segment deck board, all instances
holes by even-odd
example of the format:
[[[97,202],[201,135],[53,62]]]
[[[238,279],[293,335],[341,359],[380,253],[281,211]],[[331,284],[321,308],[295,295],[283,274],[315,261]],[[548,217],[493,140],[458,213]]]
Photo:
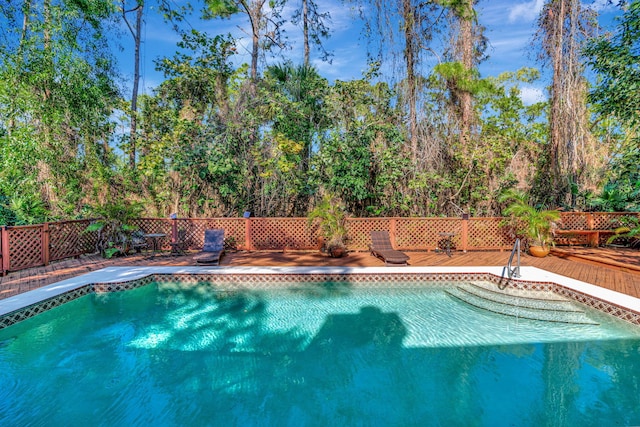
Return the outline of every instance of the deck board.
[[[552,272],[640,298],[640,250],[614,250],[606,248],[572,248],[544,258],[536,258],[526,255],[522,255],[522,265],[538,267]],[[194,265],[193,252],[187,255],[174,257],[165,253],[151,258],[145,253],[107,260],[97,255],[88,255],[56,262],[44,267],[33,268],[10,273],[0,279],[0,299],[5,298],[59,281],[109,266],[183,266]],[[383,262],[366,252],[351,252],[345,258],[334,259],[318,252],[266,251],[228,253],[223,257],[221,265],[226,266],[384,266]],[[451,257],[441,253],[429,252],[406,252],[411,258],[409,262],[411,266],[503,266],[507,264],[510,252],[475,251],[464,253],[455,251]],[[584,253],[589,259],[577,258]],[[612,261],[613,265],[606,264]]]

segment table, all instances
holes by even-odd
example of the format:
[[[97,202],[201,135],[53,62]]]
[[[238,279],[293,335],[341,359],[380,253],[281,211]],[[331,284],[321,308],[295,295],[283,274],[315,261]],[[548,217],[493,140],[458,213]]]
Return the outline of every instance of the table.
[[[152,246],[153,255],[159,251],[158,239],[159,239],[163,238],[167,236],[167,234],[161,233],[150,233],[148,234],[144,234],[143,236],[151,240]]]
[[[446,254],[450,257],[451,257],[451,247],[453,246],[452,239],[455,235],[455,233],[447,232],[442,232],[438,235],[443,238],[445,244],[445,248],[442,248]]]

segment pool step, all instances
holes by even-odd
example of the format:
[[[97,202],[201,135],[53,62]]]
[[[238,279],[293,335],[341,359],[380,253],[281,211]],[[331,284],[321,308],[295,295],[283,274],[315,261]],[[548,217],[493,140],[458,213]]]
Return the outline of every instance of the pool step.
[[[577,304],[552,292],[534,291],[526,291],[514,289],[502,291],[488,281],[487,284],[481,283],[476,284],[465,283],[447,290],[449,295],[477,308],[486,310],[503,315],[534,320],[565,323],[597,325],[598,323],[589,318]]]

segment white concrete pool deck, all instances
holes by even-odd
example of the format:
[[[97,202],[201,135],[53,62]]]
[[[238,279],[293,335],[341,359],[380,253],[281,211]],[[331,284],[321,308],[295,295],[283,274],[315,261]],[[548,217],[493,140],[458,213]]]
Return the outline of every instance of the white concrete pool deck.
[[[0,316],[4,315],[90,284],[122,282],[140,279],[153,274],[181,275],[188,274],[208,275],[235,274],[352,274],[434,273],[436,274],[471,273],[481,274],[486,273],[501,277],[504,267],[186,267],[154,267],[109,267],[59,282],[21,294],[0,301]],[[525,281],[554,283],[630,310],[640,313],[640,299],[533,267],[521,267],[521,276],[518,280]]]

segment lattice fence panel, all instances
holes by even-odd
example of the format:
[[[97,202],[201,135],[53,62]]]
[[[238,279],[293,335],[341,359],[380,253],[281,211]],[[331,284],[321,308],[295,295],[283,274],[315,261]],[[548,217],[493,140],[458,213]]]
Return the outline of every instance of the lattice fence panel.
[[[239,248],[244,247],[245,237],[245,219],[241,218],[218,218],[216,219],[177,219],[177,224],[178,230],[185,230],[185,240],[186,244],[189,249],[200,249],[203,247],[205,230],[210,229],[219,228],[224,229],[224,233],[225,239],[234,238]]]
[[[140,218],[131,221],[130,225],[137,227],[141,231],[146,234],[164,234],[167,236],[157,239],[158,249],[165,250],[170,249],[170,245],[172,233],[172,225],[170,219],[158,218]],[[150,248],[152,243],[149,239],[148,242]]]
[[[565,230],[584,230],[589,229],[588,220],[587,214],[579,212],[566,212],[561,214],[561,219],[558,224],[560,229]]]
[[[512,247],[515,240],[515,236],[510,235],[509,229],[502,225],[503,218],[470,218],[468,228],[468,249],[508,249]]]
[[[98,239],[98,232],[86,232],[84,231],[90,224],[93,221],[88,219],[79,234],[79,245],[83,252],[84,253],[93,253],[96,251],[96,247]]]
[[[636,216],[639,214],[633,213],[626,213],[620,212],[610,213],[599,212],[597,213],[593,213],[593,229],[598,230],[610,230],[622,226],[621,218],[632,216]]]
[[[316,247],[317,243],[317,236],[311,231],[306,218],[251,218],[251,238],[254,249],[281,249],[285,248],[296,249],[310,249]]]
[[[91,253],[95,251],[97,232],[84,232],[91,222],[90,220],[80,220],[78,221],[70,221],[51,223],[49,225],[49,240],[50,260],[53,261],[80,255],[86,253]]]
[[[452,248],[460,248],[461,244],[462,220],[458,218],[429,218],[429,225],[424,236],[426,246],[430,249],[438,248],[442,249],[445,244],[446,236],[442,236],[441,233],[449,233],[454,234],[451,238]]]
[[[35,226],[24,226],[12,227],[8,229],[9,239],[9,253],[10,263],[9,270],[16,270],[43,265],[42,246],[42,224]]]
[[[426,236],[431,225],[430,219],[426,218],[400,218],[395,220],[395,238],[397,249],[403,250],[416,249],[428,250],[427,240]]]
[[[351,218],[347,220],[348,237],[347,244],[348,249],[353,250],[367,250],[371,242],[371,231],[389,231],[391,219],[389,218]]]

